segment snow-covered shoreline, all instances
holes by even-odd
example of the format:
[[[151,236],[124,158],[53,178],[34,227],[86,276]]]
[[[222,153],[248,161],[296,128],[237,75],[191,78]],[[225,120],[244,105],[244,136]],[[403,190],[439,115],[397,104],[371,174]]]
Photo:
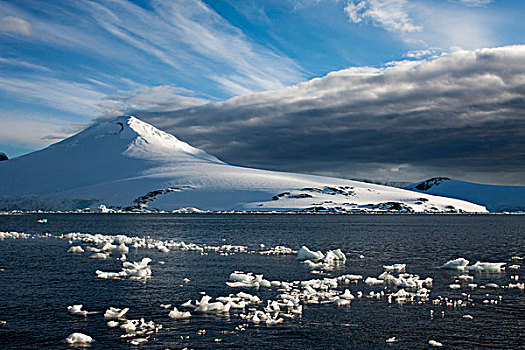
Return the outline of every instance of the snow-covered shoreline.
[[[405,213],[428,212],[473,213],[488,212],[484,206],[462,200],[420,193],[409,190],[331,177],[264,170],[231,165],[160,130],[132,116],[121,116],[111,121],[95,125],[69,138],[36,152],[0,163],[0,210],[20,210],[71,211],[88,208],[92,211],[178,211],[189,212],[202,211],[218,213],[271,212],[319,212],[340,213],[369,212],[401,212]]]

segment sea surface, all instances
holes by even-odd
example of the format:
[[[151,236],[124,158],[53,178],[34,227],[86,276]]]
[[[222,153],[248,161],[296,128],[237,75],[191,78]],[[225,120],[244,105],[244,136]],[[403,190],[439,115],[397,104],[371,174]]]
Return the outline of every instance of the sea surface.
[[[99,233],[107,235],[148,236],[160,240],[172,240],[211,246],[244,245],[250,252],[225,255],[211,251],[205,256],[196,251],[172,250],[165,254],[154,249],[130,249],[127,260],[138,261],[144,257],[151,257],[152,278],[146,281],[98,279],[95,270],[120,271],[122,263],[114,257],[103,260],[88,259],[90,253],[76,254],[67,253],[70,243],[64,238],[0,239],[0,320],[7,322],[0,327],[0,349],[67,349],[66,336],[77,331],[93,337],[92,349],[160,349],[203,348],[222,349],[429,349],[429,339],[439,342],[447,349],[525,349],[525,295],[522,289],[505,287],[525,280],[525,261],[515,257],[525,257],[525,216],[521,215],[186,215],[154,214],[25,214],[20,215],[0,215],[0,231],[58,235],[72,232]],[[406,263],[406,272],[434,279],[429,300],[411,303],[389,303],[386,296],[370,298],[369,293],[396,290],[385,285],[369,286],[362,281],[340,286],[341,291],[347,288],[355,295],[360,290],[364,295],[351,301],[350,305],[340,307],[330,304],[305,304],[302,316],[269,326],[240,319],[241,310],[222,315],[196,315],[187,321],[171,320],[168,316],[170,309],[161,308],[160,303],[180,307],[186,300],[200,300],[202,291],[214,298],[244,291],[266,300],[279,294],[276,288],[230,288],[225,284],[233,271],[254,272],[269,280],[298,281],[351,274],[376,277],[384,271],[383,265]],[[303,246],[322,251],[339,248],[347,255],[347,261],[322,275],[314,274],[293,255],[262,255],[257,252],[280,244],[296,250]],[[132,346],[121,328],[109,328],[103,314],[109,306],[130,308],[126,318],[152,320],[163,327],[142,345]],[[496,273],[451,271],[438,269],[443,263],[461,256],[473,262],[507,262],[507,269]],[[456,291],[450,288],[460,274],[470,274],[477,287],[469,288],[464,285]],[[82,303],[86,310],[98,313],[82,317],[70,315],[66,306]],[[472,301],[464,307],[432,303],[433,299],[466,300],[468,295]],[[508,265],[518,265],[520,269],[509,269]],[[397,342],[385,342],[395,336]],[[44,217],[48,223],[37,223]]]

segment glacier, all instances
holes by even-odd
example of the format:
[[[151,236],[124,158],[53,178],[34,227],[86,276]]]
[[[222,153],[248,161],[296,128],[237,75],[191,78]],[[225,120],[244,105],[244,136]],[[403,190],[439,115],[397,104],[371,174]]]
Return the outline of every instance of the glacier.
[[[64,210],[93,209],[139,211],[152,210],[171,211],[194,207],[196,211],[234,211],[281,212],[296,211],[319,212],[399,212],[403,213],[434,212],[488,212],[484,206],[457,199],[447,198],[385,186],[338,178],[255,169],[228,164],[200,149],[196,148],[161,130],[132,116],[120,116],[112,120],[96,124],[68,138],[36,152],[0,162],[0,210]]]
[[[525,186],[517,186],[495,185],[473,183],[469,182],[452,179],[445,177],[435,177],[404,187],[407,189],[422,193],[464,200],[485,206],[491,212],[521,212],[525,211]]]

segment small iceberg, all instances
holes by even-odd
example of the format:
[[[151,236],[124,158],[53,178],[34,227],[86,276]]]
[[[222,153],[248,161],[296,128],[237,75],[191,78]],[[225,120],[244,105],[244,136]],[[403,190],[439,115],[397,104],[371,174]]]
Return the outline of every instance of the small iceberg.
[[[129,308],[125,308],[123,309],[111,307],[109,309],[108,308],[104,314],[104,317],[107,319],[118,319],[123,317],[129,310]]]
[[[178,310],[175,306],[174,309],[170,311],[169,315],[168,316],[172,319],[187,319],[191,318],[191,313],[189,312],[184,312],[178,311]]]
[[[305,246],[303,246],[298,250],[297,255],[297,260],[301,261],[312,260],[319,260],[323,258],[324,254],[320,251],[314,252]]]
[[[68,251],[68,253],[79,254],[84,252],[84,249],[80,246],[72,246],[68,249],[67,253]]]
[[[223,303],[219,301],[210,303],[211,298],[210,296],[204,295],[201,299],[198,307],[194,311],[195,313],[200,314],[211,314],[224,313],[228,313],[231,307],[230,303],[223,304]]]
[[[112,247],[111,251],[115,253],[125,254],[129,253],[129,248],[124,244],[126,243],[121,243],[120,245],[113,247]]]
[[[82,310],[83,306],[82,304],[76,304],[78,305],[68,306],[67,309],[68,313],[69,313],[72,315],[81,316],[85,316],[89,314],[89,312],[85,310]]]
[[[382,267],[386,270],[384,271],[389,271],[404,272],[406,269],[406,264],[394,264],[392,265],[385,265]]]
[[[365,281],[364,280],[365,284],[370,285],[376,285],[383,284],[384,282],[384,280],[381,280],[374,277],[367,277]]]
[[[89,256],[89,258],[94,259],[100,260],[104,260],[107,259],[108,255],[104,253],[98,252],[100,253],[95,253]]]
[[[469,261],[463,258],[456,258],[458,259],[451,260],[447,262],[441,266],[441,269],[460,270],[464,270],[467,265],[468,265]]]
[[[437,341],[433,340],[429,340],[429,342],[428,342],[430,346],[435,347],[442,347],[443,345],[443,344]]]
[[[331,264],[335,262],[344,262],[346,261],[346,257],[344,253],[343,253],[340,248],[335,250],[329,250],[326,254],[323,260],[325,263],[329,263]]]
[[[466,266],[467,271],[468,270],[481,271],[501,271],[507,263],[500,263],[482,262],[477,262],[471,266]]]
[[[236,271],[232,273],[231,273],[229,277],[229,280],[233,282],[251,283],[255,280],[255,276],[254,276],[250,273],[247,274],[242,272]]]
[[[457,270],[464,271],[462,270],[474,271],[492,271],[494,272],[503,270],[506,263],[477,262],[473,265],[468,266],[469,261],[463,258],[456,258],[458,259],[450,260],[440,267],[443,269]]]
[[[73,345],[88,344],[92,342],[93,342],[93,338],[89,336],[81,333],[73,333],[67,337],[66,340],[67,343]]]

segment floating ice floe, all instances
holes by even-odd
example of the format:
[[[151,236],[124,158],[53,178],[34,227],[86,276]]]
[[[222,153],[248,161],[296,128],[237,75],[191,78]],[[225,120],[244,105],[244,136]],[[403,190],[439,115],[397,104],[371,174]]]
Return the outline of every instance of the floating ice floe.
[[[107,272],[99,270],[95,271],[98,278],[105,279],[116,279],[127,278],[133,280],[144,280],[150,278],[152,273],[149,264],[152,260],[147,257],[138,262],[132,262],[124,261],[122,265],[122,270],[118,272]]]
[[[481,262],[477,261],[474,265],[464,267],[468,270],[481,271],[499,271],[503,269],[506,264],[507,263],[499,263],[485,262]]]
[[[456,258],[458,259],[451,260],[447,262],[440,267],[443,269],[460,270],[464,270],[467,265],[468,265],[469,261],[463,258]]]
[[[30,234],[15,232],[0,232],[0,239],[28,239],[32,237],[34,237]]]
[[[126,320],[121,320],[120,328],[126,333],[122,335],[121,334],[121,338],[128,338],[147,335],[145,338],[137,338],[130,341],[131,343],[135,342],[137,346],[147,341],[150,335],[156,333],[164,327],[160,324],[156,324],[155,322],[151,321],[146,322],[143,317],[142,319]]]
[[[274,247],[264,251],[260,251],[259,254],[266,255],[277,255],[292,254],[296,254],[297,252],[290,248],[283,246],[276,246]],[[264,249],[265,246],[261,244],[260,247]]]
[[[158,247],[157,245],[157,251],[164,253],[169,253],[170,251],[168,247],[167,249],[167,247],[163,245],[159,245]]]
[[[168,316],[172,319],[187,319],[191,318],[191,313],[189,312],[184,312],[178,311],[178,310],[175,306],[174,309],[170,311],[169,315]]]
[[[137,346],[145,343],[148,342],[148,338],[137,338],[130,341],[131,346],[132,345]]]
[[[89,312],[85,310],[82,310],[83,306],[82,304],[76,304],[78,305],[68,306],[67,309],[68,313],[72,314],[70,315],[82,316],[86,316],[89,314],[95,314],[98,312]]]
[[[325,255],[320,251],[314,252],[305,246],[302,246],[297,252],[297,258],[299,261],[314,260],[314,261],[322,259]]]
[[[345,262],[346,258],[345,254],[339,249],[334,250],[330,250],[325,254],[319,251],[315,252],[311,250],[304,245],[297,253],[297,259],[305,264],[312,269],[333,270],[336,264]],[[317,271],[312,271],[310,272],[320,274],[323,272]]]
[[[269,288],[273,285],[270,281],[264,279],[262,274],[260,275],[255,275],[255,276],[251,273],[247,273],[236,271],[230,274],[229,281],[225,283],[230,287],[234,288],[241,287],[253,287],[257,288],[262,287]]]
[[[385,281],[383,280],[378,279],[374,277],[367,277],[365,281],[363,282],[368,285],[375,285],[384,284]]]
[[[498,271],[503,270],[506,263],[477,262],[473,265],[468,265],[469,261],[463,258],[456,258],[458,259],[450,260],[440,267],[443,269],[461,270],[478,271]]]
[[[443,344],[437,341],[433,340],[429,340],[428,344],[433,347],[442,347],[443,345]]]
[[[72,333],[66,338],[66,342],[69,344],[73,345],[80,344],[88,344],[94,341],[90,336],[80,333]]]
[[[461,275],[457,276],[458,279],[466,281],[473,281],[474,279],[474,277],[469,275]]]
[[[384,265],[383,268],[387,271],[391,271],[402,272],[406,270],[406,264],[395,264],[391,265]]]
[[[107,259],[108,255],[104,253],[98,252],[99,253],[95,253],[89,256],[89,258],[94,259],[100,260],[104,260]]]
[[[210,303],[211,297],[206,295],[204,295],[201,299],[198,307],[194,311],[194,313],[199,314],[199,313],[204,314],[228,313],[231,307],[230,303],[225,304],[219,301]]]
[[[109,307],[111,308],[107,309],[103,316],[107,319],[119,319],[123,317],[129,310],[129,308],[119,309],[121,308]]]
[[[67,253],[68,251],[68,253],[79,254],[84,252],[84,249],[80,246],[72,246],[68,249]]]
[[[113,328],[120,326],[118,325],[120,324],[116,321],[108,321],[107,323],[108,327]]]

